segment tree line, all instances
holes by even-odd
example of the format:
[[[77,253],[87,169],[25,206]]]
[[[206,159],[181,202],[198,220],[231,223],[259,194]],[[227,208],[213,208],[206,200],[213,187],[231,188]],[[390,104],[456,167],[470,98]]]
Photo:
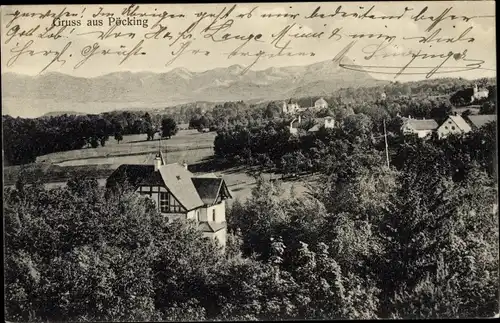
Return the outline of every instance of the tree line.
[[[114,137],[118,142],[122,141],[124,135],[135,134],[147,134],[147,140],[153,140],[157,132],[163,137],[169,138],[177,133],[178,127],[174,120],[166,115],[161,118],[149,116],[149,113],[141,114],[126,112],[121,113],[105,113],[101,115],[67,115],[30,119],[2,116],[4,153],[7,164],[14,165],[25,164],[34,162],[38,156],[56,152],[81,149],[85,147],[97,148],[106,144],[110,137]]]
[[[33,162],[37,156],[53,152],[80,149],[85,146],[92,147],[104,146],[109,138],[113,137],[119,142],[123,140],[123,136],[133,134],[145,134],[147,140],[153,140],[157,133],[166,137],[174,135],[179,123],[188,123],[190,128],[202,130],[206,128],[215,131],[237,126],[250,127],[262,126],[271,120],[289,122],[290,118],[282,113],[282,101],[251,103],[237,101],[220,104],[196,103],[167,108],[164,113],[150,113],[146,111],[118,111],[108,112],[97,115],[44,117],[33,119],[13,118],[9,116],[2,116],[6,163],[17,165]],[[330,107],[321,111],[304,113],[304,119],[311,119],[315,117],[334,116],[339,120],[348,115],[355,113],[362,113],[370,117],[376,126],[380,127],[382,120],[399,114],[403,116],[410,115],[417,118],[433,118],[440,121],[452,112],[452,106],[449,100],[451,94],[461,89],[472,86],[476,81],[457,79],[442,79],[403,83],[396,82],[369,88],[355,88],[340,89],[330,96],[324,96]],[[481,113],[486,114],[496,113],[496,85],[491,79],[485,79],[478,82],[490,88],[490,96],[481,106]],[[310,106],[318,97],[305,97],[295,99],[303,107]],[[385,100],[379,99],[382,92],[389,94]],[[169,126],[164,127],[163,118],[173,119],[168,121]]]
[[[403,164],[409,153],[401,150],[410,139],[425,145],[432,145],[439,149],[451,150],[447,152],[461,157],[464,151],[477,156],[481,164],[487,164],[494,154],[496,142],[494,137],[495,125],[491,124],[464,137],[453,137],[441,141],[435,135],[428,141],[423,141],[401,134],[402,116],[408,115],[418,118],[435,119],[438,123],[442,122],[453,113],[448,100],[438,100],[410,101],[406,106],[396,102],[378,101],[370,105],[366,104],[358,105],[354,109],[347,105],[336,106],[328,109],[326,113],[335,119],[336,126],[332,129],[321,128],[315,132],[307,132],[315,123],[321,125],[322,120],[315,120],[323,111],[302,113],[302,122],[293,126],[298,128],[298,134],[292,134],[289,129],[292,117],[283,116],[271,118],[252,125],[226,125],[218,130],[214,143],[214,152],[216,160],[223,164],[234,164],[256,166],[265,171],[276,171],[287,175],[291,174],[312,173],[330,170],[333,159],[341,155],[358,156],[361,161],[366,152],[374,150],[384,155],[384,121],[386,125],[390,155],[390,163],[399,166]],[[492,166],[488,165],[488,171],[492,173]],[[481,145],[478,138],[484,141]],[[458,156],[456,162],[461,163]]]

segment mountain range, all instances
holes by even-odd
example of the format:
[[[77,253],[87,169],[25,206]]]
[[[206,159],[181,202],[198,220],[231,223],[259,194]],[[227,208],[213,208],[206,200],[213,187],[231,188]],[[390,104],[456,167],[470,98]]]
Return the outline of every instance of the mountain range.
[[[133,73],[128,71],[112,73],[90,78],[77,77],[55,72],[51,72],[36,76],[30,76],[6,72],[2,76],[2,91],[7,103],[7,113],[12,115],[16,104],[32,105],[39,115],[63,110],[98,113],[115,109],[118,105],[123,108],[142,107],[164,107],[201,100],[213,102],[244,100],[276,100],[309,96],[331,95],[338,88],[369,86],[376,85],[384,81],[376,80],[365,72],[353,71],[341,68],[337,63],[330,60],[305,66],[273,67],[263,70],[251,70],[241,73],[246,69],[238,64],[223,68],[216,68],[201,72],[192,72],[185,68],[177,68],[164,73],[143,72]],[[96,103],[90,108],[91,103]]]

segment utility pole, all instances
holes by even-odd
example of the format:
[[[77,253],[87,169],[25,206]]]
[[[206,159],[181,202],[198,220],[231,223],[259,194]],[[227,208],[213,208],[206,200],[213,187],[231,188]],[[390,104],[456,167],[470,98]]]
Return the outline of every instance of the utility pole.
[[[385,119],[383,119],[384,134],[385,144],[386,158],[387,166],[389,169],[389,159],[388,144],[387,137],[386,126]]]

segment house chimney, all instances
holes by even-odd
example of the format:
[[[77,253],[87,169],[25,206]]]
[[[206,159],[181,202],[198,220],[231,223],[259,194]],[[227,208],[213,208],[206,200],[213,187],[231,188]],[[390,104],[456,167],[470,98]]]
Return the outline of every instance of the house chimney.
[[[161,158],[159,154],[157,154],[154,160],[154,171],[157,172],[162,163]]]

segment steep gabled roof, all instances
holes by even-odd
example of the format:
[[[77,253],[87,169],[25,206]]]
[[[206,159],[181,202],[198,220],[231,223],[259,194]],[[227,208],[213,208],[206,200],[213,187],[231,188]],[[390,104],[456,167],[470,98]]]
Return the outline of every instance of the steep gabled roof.
[[[207,205],[213,205],[223,190],[223,194],[231,198],[231,196],[223,179],[215,177],[193,177],[192,180],[195,187],[199,195],[203,202]]]
[[[167,188],[187,211],[206,205],[213,205],[220,194],[231,197],[228,189],[223,179],[218,177],[214,174],[207,174],[196,177],[184,167],[176,162],[172,164],[161,165],[158,172],[154,170],[154,165],[132,165],[128,164],[122,165],[115,170],[108,179],[108,185],[126,178],[130,184],[136,187],[141,185],[162,186]]]
[[[476,128],[480,128],[488,123],[492,122],[496,122],[497,118],[497,116],[493,114],[494,115],[470,115],[467,117],[472,125]]]
[[[198,194],[196,189],[191,179],[194,175],[181,165],[177,163],[170,164],[159,166],[159,171],[165,185],[177,199],[188,211],[204,205],[204,203]]]
[[[449,117],[462,131],[467,132],[471,131],[472,130],[469,124],[460,116],[456,115],[457,116],[449,116]]]
[[[199,195],[202,200],[206,205],[210,205],[214,204],[223,181],[221,178],[217,178],[199,177],[197,178],[191,178],[192,181]]]
[[[404,124],[410,127],[415,130],[419,131],[424,130],[434,130],[438,128],[438,125],[436,121],[432,119],[420,119],[422,120],[404,118]]]

